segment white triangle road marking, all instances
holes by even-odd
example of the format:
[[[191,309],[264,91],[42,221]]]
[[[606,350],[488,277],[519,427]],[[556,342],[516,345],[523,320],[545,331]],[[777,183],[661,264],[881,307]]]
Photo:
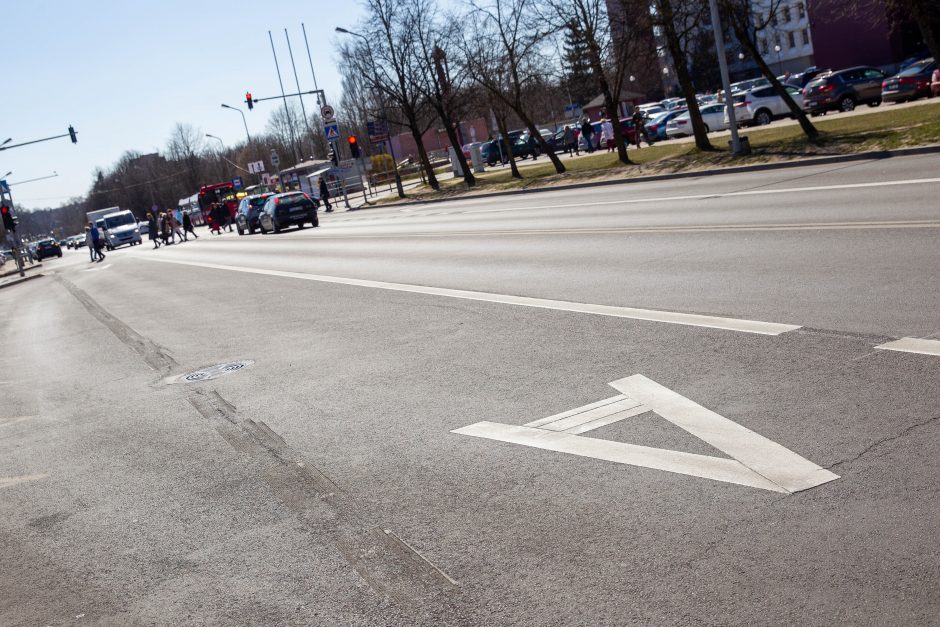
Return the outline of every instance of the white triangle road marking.
[[[785,493],[793,493],[836,480],[838,476],[774,442],[710,410],[641,375],[635,375],[610,383],[621,395],[520,426],[485,421],[454,430],[453,433],[524,445],[536,448],[677,473]],[[585,437],[579,434],[650,410],[728,455],[731,459],[695,454]]]

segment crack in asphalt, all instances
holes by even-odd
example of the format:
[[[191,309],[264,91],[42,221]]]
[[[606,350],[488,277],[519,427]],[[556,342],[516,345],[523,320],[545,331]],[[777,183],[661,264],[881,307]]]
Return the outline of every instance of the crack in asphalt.
[[[854,462],[866,455],[881,445],[903,438],[919,428],[924,427],[940,420],[940,415],[936,415],[906,428],[899,433],[882,438],[874,442],[852,457],[844,460],[838,461],[826,467],[830,471],[837,467]]]

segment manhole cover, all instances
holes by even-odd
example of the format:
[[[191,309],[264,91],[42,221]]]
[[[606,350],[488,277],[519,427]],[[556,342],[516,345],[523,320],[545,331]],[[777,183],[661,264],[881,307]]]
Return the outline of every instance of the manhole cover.
[[[174,381],[181,382],[197,382],[209,380],[237,372],[253,364],[254,360],[239,360],[211,366],[176,377]]]

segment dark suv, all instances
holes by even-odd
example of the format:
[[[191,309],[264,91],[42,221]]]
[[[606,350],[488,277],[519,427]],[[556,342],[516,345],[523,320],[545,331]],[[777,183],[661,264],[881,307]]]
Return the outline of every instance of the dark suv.
[[[235,218],[237,230],[239,235],[245,235],[245,233],[254,234],[259,227],[259,216],[264,205],[267,199],[274,195],[271,193],[264,193],[245,197],[241,200],[238,207]]]
[[[852,111],[860,103],[875,107],[882,103],[881,87],[886,75],[876,68],[860,66],[823,74],[808,83],[803,91],[803,109],[815,115],[831,110]]]
[[[259,226],[263,234],[272,231],[277,234],[286,226],[295,224],[299,228],[303,228],[306,222],[310,222],[313,227],[318,227],[317,203],[304,192],[287,192],[272,195],[267,198],[259,216]]]
[[[482,158],[488,165],[493,166],[500,162],[504,164],[508,162],[508,156],[504,154],[505,148],[501,141],[496,140],[492,140],[481,145],[481,154]],[[519,136],[513,137],[514,132],[509,134],[513,155],[517,159],[523,159],[530,156],[537,155],[537,151],[534,153],[528,141],[521,137],[521,131],[519,131]]]

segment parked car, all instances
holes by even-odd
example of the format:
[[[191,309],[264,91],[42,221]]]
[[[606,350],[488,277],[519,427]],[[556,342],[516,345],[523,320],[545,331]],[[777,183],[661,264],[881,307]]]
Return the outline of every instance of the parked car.
[[[661,141],[667,139],[666,131],[668,121],[687,112],[687,109],[682,108],[669,111],[665,111],[656,116],[645,125],[649,137],[655,141]]]
[[[471,149],[475,146],[482,146],[483,142],[473,142],[462,145],[462,149],[465,157],[468,161],[471,159]]]
[[[786,82],[787,84],[795,86],[801,89],[812,80],[823,73],[832,71],[829,69],[823,69],[815,66],[811,66],[796,74],[792,74]]]
[[[930,97],[932,93],[931,83],[933,74],[939,68],[933,58],[928,58],[912,64],[895,75],[884,80],[882,84],[881,98],[887,102],[902,102],[908,100],[913,100],[923,97]]]
[[[772,86],[768,86],[750,90],[733,95],[736,122],[741,125],[767,125],[776,118],[784,116],[791,116],[790,109]],[[802,107],[803,99],[801,91],[797,88],[789,85],[784,85],[798,107]],[[725,114],[725,125],[729,124],[727,110]]]
[[[770,85],[769,79],[762,77],[758,78],[750,79],[731,84],[730,87],[732,93],[738,92],[742,92]]]
[[[940,67],[933,72],[931,80],[931,91],[933,96],[937,96],[940,95]]]
[[[316,202],[303,192],[287,192],[271,195],[267,198],[259,215],[259,227],[262,233],[274,232],[279,234],[286,226],[295,225],[302,229],[307,221],[314,227],[318,226],[317,206]]]
[[[636,142],[636,130],[632,118],[621,118],[620,121],[622,133],[626,143],[633,144]],[[592,122],[592,145],[595,150],[603,148],[600,143],[602,125],[601,121]],[[576,128],[578,135],[578,145],[580,150],[587,150],[587,145],[585,139],[581,136],[580,126]]]
[[[259,227],[259,217],[262,210],[267,199],[274,195],[273,193],[262,193],[242,198],[237,209],[235,219],[237,231],[239,235],[245,235],[245,233],[254,234]]]
[[[707,132],[723,130],[729,126],[725,120],[725,103],[717,103],[719,104],[708,105],[700,109]],[[693,134],[691,121],[688,110],[686,112],[674,118],[667,123],[667,128],[666,132],[667,138],[688,136]]]
[[[484,143],[481,149],[483,159],[489,166],[494,166],[498,163],[508,163],[508,156],[504,154],[505,148],[500,140],[493,140]],[[523,159],[533,154],[528,141],[520,136],[513,138],[510,133],[510,139],[513,155],[516,159]]]
[[[803,108],[814,116],[832,110],[847,112],[852,111],[859,103],[877,107],[881,102],[881,86],[886,74],[876,68],[860,66],[822,74],[807,84],[803,91]]]
[[[39,262],[46,258],[54,256],[61,258],[62,256],[62,251],[58,242],[53,239],[44,239],[36,243],[34,255]]]
[[[661,104],[657,103],[646,103],[648,104],[639,105],[638,108],[642,112],[647,116],[654,117],[666,111],[666,110]]]

